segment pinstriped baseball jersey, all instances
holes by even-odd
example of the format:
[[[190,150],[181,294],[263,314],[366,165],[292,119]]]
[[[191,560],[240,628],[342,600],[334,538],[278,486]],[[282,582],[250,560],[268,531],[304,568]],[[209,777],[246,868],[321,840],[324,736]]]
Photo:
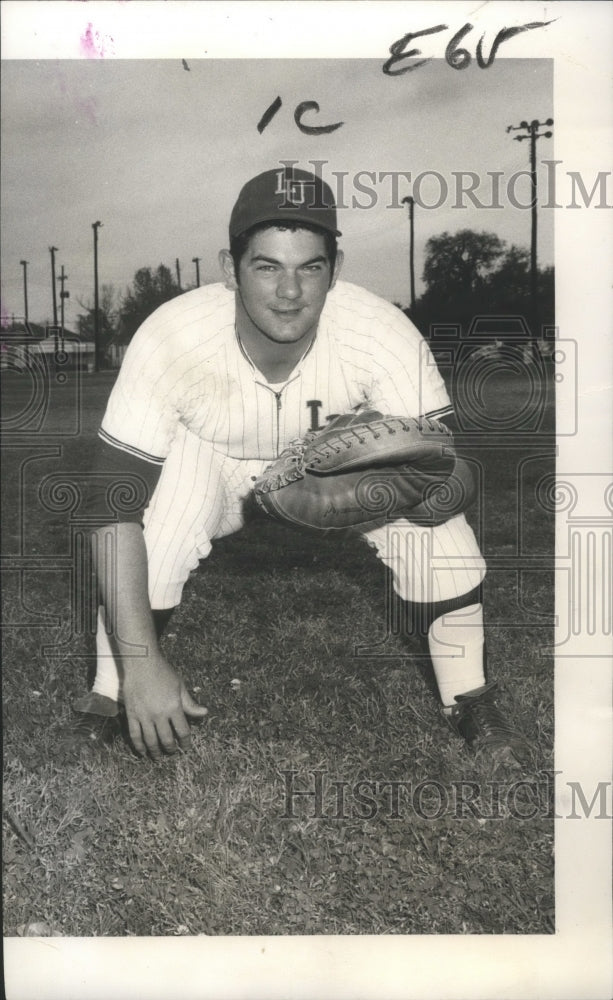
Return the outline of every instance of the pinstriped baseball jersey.
[[[443,415],[452,410],[444,384],[421,334],[398,308],[356,285],[339,281],[327,296],[314,341],[285,383],[270,385],[248,358],[236,334],[234,293],[220,283],[197,288],[163,305],[142,325],[132,341],[110,398],[100,432],[101,439],[131,455],[161,465],[173,444],[178,422],[225,455],[238,459],[272,460],[293,440],[325,424],[326,418],[364,403],[385,413],[412,416],[427,414]]]

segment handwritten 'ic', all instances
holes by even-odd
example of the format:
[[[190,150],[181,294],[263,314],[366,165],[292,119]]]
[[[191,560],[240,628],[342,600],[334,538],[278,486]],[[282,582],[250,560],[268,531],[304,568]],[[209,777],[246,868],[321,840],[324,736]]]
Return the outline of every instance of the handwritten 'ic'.
[[[315,101],[304,101],[297,105],[294,114],[294,120],[299,130],[308,136],[320,135],[333,132],[339,128],[345,123],[341,121],[325,125],[308,125],[302,122],[302,118],[307,112],[312,111],[316,113],[320,113],[320,105]],[[278,96],[265,111],[257,125],[257,130],[261,134],[282,106],[282,98]]]

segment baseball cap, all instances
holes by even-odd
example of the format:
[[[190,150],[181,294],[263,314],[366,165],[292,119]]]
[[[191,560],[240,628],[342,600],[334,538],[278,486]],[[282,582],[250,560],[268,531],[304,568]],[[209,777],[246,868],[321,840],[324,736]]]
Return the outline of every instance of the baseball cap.
[[[337,228],[336,206],[331,188],[318,175],[290,166],[283,166],[262,173],[248,181],[241,190],[231,213],[229,228],[230,238],[238,236],[253,226],[263,222],[286,221],[303,222],[317,226],[337,236],[342,235]]]

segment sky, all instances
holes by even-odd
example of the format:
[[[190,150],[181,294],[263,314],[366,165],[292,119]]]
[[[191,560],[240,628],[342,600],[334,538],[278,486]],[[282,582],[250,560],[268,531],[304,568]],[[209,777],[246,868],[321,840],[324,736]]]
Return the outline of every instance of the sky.
[[[246,179],[287,159],[319,171],[348,206],[338,213],[346,262],[343,276],[405,306],[409,301],[409,223],[403,196],[415,196],[415,268],[419,295],[426,239],[466,227],[496,233],[509,244],[530,245],[530,210],[512,206],[508,186],[513,175],[529,168],[529,143],[514,141],[506,126],[553,116],[553,62],[549,59],[498,59],[487,69],[454,70],[440,57],[408,74],[389,76],[382,72],[383,59],[192,59],[145,59],[80,59],[6,60],[2,62],[2,315],[24,316],[22,259],[27,261],[29,318],[40,323],[52,317],[51,245],[56,247],[56,275],[63,264],[67,278],[66,326],[73,327],[82,303],[93,304],[93,222],[98,221],[99,282],[123,294],[139,267],[180,264],[183,287],[196,283],[193,257],[199,257],[201,283],[219,280],[218,249],[227,246],[227,221],[236,196]],[[539,214],[539,264],[553,264],[553,213],[542,208]],[[307,125],[343,123],[335,132],[305,136],[294,122],[295,108],[304,101],[316,101],[321,109],[303,114]],[[456,197],[457,174],[463,170],[478,174],[477,202],[502,208],[475,207],[467,196]],[[266,109],[279,96],[283,105],[261,133],[256,128]],[[529,178],[523,175],[516,182],[515,197],[523,206],[529,203]],[[553,159],[555,137],[537,142],[537,159]],[[540,201],[545,201],[545,167],[539,166]],[[501,172],[499,196],[494,197],[492,172]],[[380,173],[398,173],[396,182]]]

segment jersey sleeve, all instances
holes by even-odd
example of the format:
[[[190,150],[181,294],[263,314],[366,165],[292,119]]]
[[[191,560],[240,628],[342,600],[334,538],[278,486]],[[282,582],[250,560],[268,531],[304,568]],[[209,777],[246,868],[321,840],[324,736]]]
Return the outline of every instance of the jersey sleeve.
[[[180,377],[178,359],[171,355],[174,333],[170,310],[163,306],[142,324],[129,345],[117,379],[110,395],[99,433],[105,443],[138,459],[161,466],[170,449],[180,418],[178,401]]]
[[[91,467],[85,481],[83,510],[93,527],[116,522],[134,522],[142,524],[143,514],[150,501],[160,476],[162,467],[120,449],[113,447],[99,437],[94,448]]]

